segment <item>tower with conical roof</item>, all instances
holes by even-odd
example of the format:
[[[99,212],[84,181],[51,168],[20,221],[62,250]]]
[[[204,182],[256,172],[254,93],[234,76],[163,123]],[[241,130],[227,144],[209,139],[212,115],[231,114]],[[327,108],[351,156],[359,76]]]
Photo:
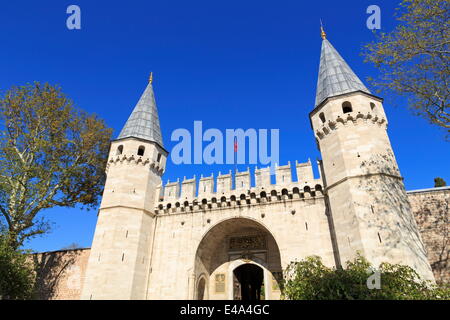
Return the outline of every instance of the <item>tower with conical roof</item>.
[[[385,262],[406,264],[412,267],[427,279],[434,279],[418,229],[410,207],[403,183],[387,132],[387,121],[383,106],[383,100],[370,92],[328,40],[322,27],[322,44],[316,96],[314,109],[310,113],[310,120],[322,157],[322,167],[330,226],[334,246],[336,265],[343,264],[355,257],[358,252],[376,265]]]
[[[112,141],[106,170],[107,176],[102,201],[98,215],[98,219],[82,291],[82,299],[145,299],[148,282],[153,234],[155,227],[154,205],[161,183],[161,176],[164,172],[168,153],[164,148],[162,138],[157,108],[152,85],[152,75],[146,88],[116,140]]]

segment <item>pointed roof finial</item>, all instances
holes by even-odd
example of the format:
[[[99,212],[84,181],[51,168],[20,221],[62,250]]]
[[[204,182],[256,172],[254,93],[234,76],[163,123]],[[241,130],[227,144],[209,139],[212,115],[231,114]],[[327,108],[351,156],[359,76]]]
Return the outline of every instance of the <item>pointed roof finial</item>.
[[[122,139],[130,137],[138,138],[150,141],[155,142],[160,146],[163,147],[163,143],[160,126],[159,117],[152,85],[151,86],[152,78],[152,72],[149,78],[149,82],[140,98],[120,133],[117,139]]]
[[[315,105],[316,107],[328,98],[351,92],[362,91],[371,94],[370,92],[332,45],[329,41],[322,40],[320,63],[317,84],[316,98]]]
[[[149,81],[150,84],[152,84],[153,80],[153,72],[150,72]]]
[[[321,36],[324,41],[326,38],[326,34],[323,27],[322,21],[320,18],[321,32]]]

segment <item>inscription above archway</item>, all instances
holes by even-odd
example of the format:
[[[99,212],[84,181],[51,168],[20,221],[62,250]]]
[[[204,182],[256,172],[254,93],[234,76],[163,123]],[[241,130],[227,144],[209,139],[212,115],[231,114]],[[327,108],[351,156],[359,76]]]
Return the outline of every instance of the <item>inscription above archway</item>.
[[[229,250],[231,251],[252,250],[265,250],[266,248],[266,239],[264,235],[251,235],[247,236],[231,237],[229,243]]]

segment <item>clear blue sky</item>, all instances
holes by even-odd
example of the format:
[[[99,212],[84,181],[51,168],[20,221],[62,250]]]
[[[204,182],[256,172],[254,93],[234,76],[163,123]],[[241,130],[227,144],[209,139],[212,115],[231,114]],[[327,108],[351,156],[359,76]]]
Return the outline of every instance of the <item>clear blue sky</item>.
[[[387,32],[395,25],[394,10],[400,0],[390,1],[355,0],[287,1],[212,0],[206,1],[52,1],[2,1],[0,12],[0,89],[4,90],[13,85],[36,81],[59,84],[67,95],[80,107],[105,119],[117,135],[145,87],[150,70],[155,74],[154,84],[165,146],[170,151],[174,143],[170,141],[170,134],[177,128],[192,129],[194,120],[202,120],[205,128],[280,128],[280,162],[319,158],[307,113],[313,108],[320,51],[319,18],[324,21],[328,38],[367,86],[366,77],[376,75],[375,67],[364,63],[360,53],[363,45],[373,39],[373,33],[366,28],[366,8],[372,4],[380,5],[382,12],[382,29]],[[444,141],[444,133],[406,110],[404,100],[398,99],[395,106],[386,100],[385,107],[389,122],[389,135],[408,190],[432,187],[434,177],[440,176],[450,182],[449,157],[449,144]],[[90,247],[94,231],[97,211],[57,208],[42,213],[55,224],[52,233],[27,243],[27,247],[37,251],[56,250],[75,242],[84,247]],[[169,162],[164,180],[228,170],[233,167],[196,165],[176,166]],[[82,14],[82,30],[71,31],[66,28],[66,7],[71,4],[80,5]]]

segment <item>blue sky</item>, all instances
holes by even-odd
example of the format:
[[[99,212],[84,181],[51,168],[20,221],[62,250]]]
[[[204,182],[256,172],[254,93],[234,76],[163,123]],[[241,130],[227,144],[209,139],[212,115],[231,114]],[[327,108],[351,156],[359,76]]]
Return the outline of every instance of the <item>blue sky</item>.
[[[319,157],[307,114],[313,108],[321,44],[319,18],[323,20],[330,41],[362,80],[370,87],[366,80],[367,76],[377,76],[374,67],[364,63],[360,53],[364,44],[373,40],[374,36],[366,27],[366,8],[373,3],[381,7],[382,31],[390,31],[396,23],[393,17],[398,1],[347,0],[343,1],[250,1],[246,0],[186,1],[45,1],[10,1],[2,3],[0,13],[1,48],[0,53],[0,91],[14,85],[37,81],[59,84],[76,105],[103,118],[118,134],[145,87],[150,70],[154,72],[154,85],[165,146],[170,151],[174,144],[170,139],[171,132],[178,128],[192,129],[194,120],[202,120],[204,128],[256,128],[280,128],[280,162],[313,160]],[[408,112],[403,99],[387,99],[384,106],[388,117],[390,138],[408,190],[432,187],[434,177],[440,176],[450,182],[450,152],[442,131]],[[52,233],[29,242],[26,247],[37,251],[56,250],[75,242],[84,247],[90,246],[94,232],[97,212],[63,208],[56,208],[42,213],[55,224]],[[227,171],[234,166],[176,165],[169,163],[163,180]],[[66,25],[66,9],[71,3],[81,7],[81,30],[67,30]]]

